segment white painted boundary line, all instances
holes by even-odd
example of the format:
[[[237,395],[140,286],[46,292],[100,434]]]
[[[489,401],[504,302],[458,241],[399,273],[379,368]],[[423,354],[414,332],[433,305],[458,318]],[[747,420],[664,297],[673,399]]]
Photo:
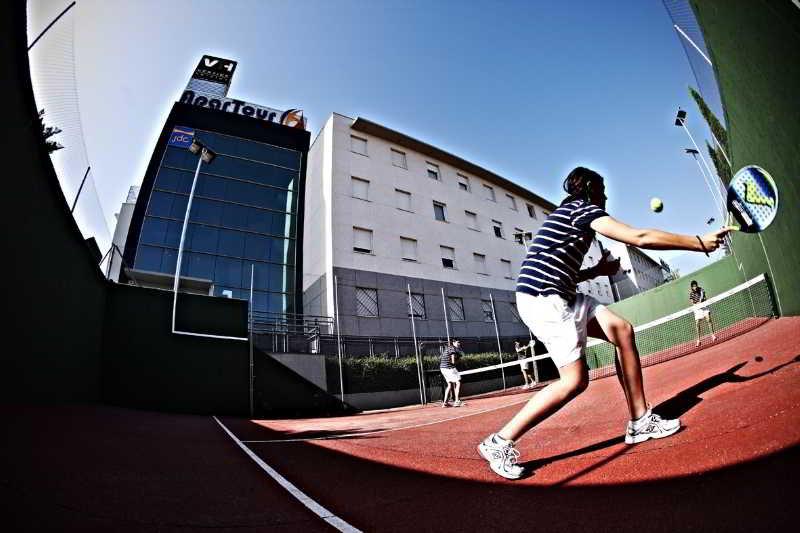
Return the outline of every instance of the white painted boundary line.
[[[362,533],[361,531],[329,511],[307,495],[276,471],[268,465],[239,440],[217,417],[212,417],[236,444],[263,470],[295,498],[322,519],[341,532],[350,533]]]
[[[526,397],[525,399],[479,411],[445,419],[406,426],[356,433],[352,433],[332,436],[302,438],[290,439],[252,440],[240,441],[244,443],[281,443],[304,442],[323,440],[334,440],[365,436],[404,430],[414,429],[461,419],[486,413],[502,409],[527,402],[530,398]]]
[[[551,358],[549,354],[545,354],[526,358],[524,359],[518,359],[500,364],[491,365],[473,369],[458,372],[460,376],[468,375],[490,370],[504,368],[521,364],[522,363]]]
[[[765,276],[763,273],[745,282],[700,303],[647,323],[634,327],[634,332],[639,332],[691,313],[695,310],[703,308],[715,303],[765,280]],[[587,343],[587,347],[593,346],[607,342],[602,340],[595,339]]]

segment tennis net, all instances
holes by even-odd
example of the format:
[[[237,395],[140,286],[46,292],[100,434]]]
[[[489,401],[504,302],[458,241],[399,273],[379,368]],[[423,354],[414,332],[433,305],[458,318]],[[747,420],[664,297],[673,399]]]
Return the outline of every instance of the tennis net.
[[[640,354],[642,366],[649,366],[680,357],[705,349],[714,344],[733,338],[753,329],[776,316],[771,292],[766,277],[762,274],[705,301],[653,321],[635,327],[636,341]],[[489,393],[520,387],[522,383],[520,361],[506,357],[504,363],[468,369],[460,372],[462,377],[464,396]],[[593,339],[587,343],[586,356],[590,371],[590,379],[597,379],[615,374],[615,347],[609,342]],[[543,367],[555,369],[547,353],[526,359],[529,363],[537,362],[540,375],[544,374],[541,382],[558,376],[552,372],[542,372]],[[433,371],[429,371],[431,382],[441,386],[441,380]],[[699,324],[701,336],[699,346],[697,342],[697,317],[703,317]],[[710,324],[713,324],[715,340],[712,340]],[[431,399],[440,399],[434,392]]]
[[[766,277],[762,274],[707,300],[661,318],[635,327],[636,343],[640,353],[642,366],[648,366],[679,357],[707,348],[712,345],[732,338],[751,330],[776,316],[771,292]],[[593,340],[587,344],[586,356],[591,371],[589,376],[593,379],[614,374],[615,347],[608,342]],[[700,327],[700,341],[698,345],[697,327]],[[713,335],[710,329],[713,324]]]

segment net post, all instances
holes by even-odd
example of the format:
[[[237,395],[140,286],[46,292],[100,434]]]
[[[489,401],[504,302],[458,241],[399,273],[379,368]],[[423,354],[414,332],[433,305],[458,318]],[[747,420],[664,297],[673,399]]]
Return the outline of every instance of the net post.
[[[490,301],[492,309],[492,313],[496,337],[498,352],[500,360],[501,365],[503,364],[503,358],[502,351],[500,343],[499,335],[499,331],[496,316],[496,312],[493,299],[492,293],[490,291]],[[501,366],[501,372],[503,385],[503,390],[507,389],[506,388],[506,380],[504,368],[505,367]]]
[[[537,385],[539,382],[538,366],[537,364],[538,360],[535,357],[535,344],[530,348],[531,357],[532,355],[534,358],[532,362],[533,364],[534,377],[534,381]],[[531,342],[533,343],[533,335],[531,330],[529,328],[529,333]]]

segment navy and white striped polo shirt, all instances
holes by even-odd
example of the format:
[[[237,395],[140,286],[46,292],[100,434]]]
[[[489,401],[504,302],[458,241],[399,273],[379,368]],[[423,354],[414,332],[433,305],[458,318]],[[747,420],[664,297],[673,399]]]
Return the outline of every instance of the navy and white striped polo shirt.
[[[568,198],[545,219],[529,247],[517,281],[516,291],[534,295],[557,294],[570,301],[575,297],[579,270],[595,234],[590,225],[593,220],[608,215],[603,209],[582,199],[572,199]]]

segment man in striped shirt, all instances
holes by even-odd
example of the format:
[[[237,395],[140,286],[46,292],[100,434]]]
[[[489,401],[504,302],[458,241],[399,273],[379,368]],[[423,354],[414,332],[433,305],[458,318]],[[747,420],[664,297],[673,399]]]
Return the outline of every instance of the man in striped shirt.
[[[440,359],[440,371],[447,384],[444,393],[442,407],[461,407],[467,404],[460,400],[460,390],[461,380],[456,365],[456,359],[464,355],[461,349],[461,342],[457,339],[452,339],[451,343],[442,352]],[[449,400],[451,389],[453,393],[454,402],[450,403]]]
[[[712,342],[717,340],[716,339],[713,322],[710,311],[706,308],[699,306],[694,309],[694,316],[697,336],[696,339],[696,347],[700,346],[701,342],[700,326],[702,321],[704,320],[708,322],[712,338]],[[706,300],[706,295],[704,289],[698,285],[696,280],[690,281],[689,301],[693,306]]]
[[[640,361],[631,324],[590,297],[576,292],[577,283],[602,275],[613,275],[619,268],[619,260],[608,261],[606,253],[597,265],[585,270],[579,270],[596,232],[617,241],[648,249],[673,249],[709,252],[715,250],[729,231],[728,226],[701,236],[680,235],[653,229],[636,229],[614,219],[605,212],[605,189],[603,177],[588,168],[578,167],[568,175],[563,184],[567,196],[556,210],[548,216],[534,238],[522,265],[517,284],[517,306],[520,316],[535,336],[543,342],[559,371],[560,379],[541,390],[502,428],[479,444],[478,450],[496,474],[509,479],[520,479],[525,471],[517,462],[519,455],[514,443],[526,432],[561,408],[588,387],[588,367],[584,357],[587,335],[609,341],[616,346],[615,364],[619,381],[625,395],[630,415],[625,431],[625,442],[631,444],[672,435],[680,429],[680,420],[665,420],[652,412],[645,398]]]

